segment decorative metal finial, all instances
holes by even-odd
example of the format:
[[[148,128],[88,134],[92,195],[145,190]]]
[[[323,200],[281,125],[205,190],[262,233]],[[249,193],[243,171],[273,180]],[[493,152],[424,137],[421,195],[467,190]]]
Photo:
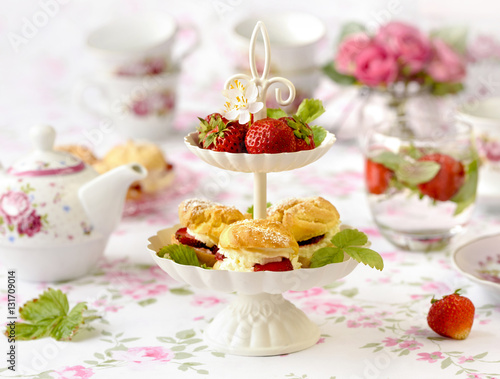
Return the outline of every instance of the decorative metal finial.
[[[269,36],[265,25],[262,21],[258,21],[253,31],[250,42],[249,53],[249,63],[251,76],[244,74],[235,74],[227,80],[224,86],[226,90],[230,89],[231,83],[235,80],[242,79],[255,84],[259,91],[258,100],[264,104],[263,108],[253,116],[256,121],[266,117],[267,111],[265,104],[266,102],[266,94],[269,86],[275,83],[282,83],[288,88],[289,92],[288,98],[283,101],[281,90],[279,87],[275,89],[275,94],[278,105],[286,106],[291,104],[295,98],[296,93],[295,88],[291,81],[282,77],[275,77],[268,79],[271,63],[271,50]],[[257,62],[255,51],[257,37],[259,30],[263,38],[264,46],[264,69],[260,77],[257,68]]]

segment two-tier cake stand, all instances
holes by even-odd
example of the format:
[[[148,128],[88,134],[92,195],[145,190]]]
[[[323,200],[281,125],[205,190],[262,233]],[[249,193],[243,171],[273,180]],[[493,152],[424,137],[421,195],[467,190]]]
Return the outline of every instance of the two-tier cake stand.
[[[178,226],[159,231],[155,236],[150,238],[148,247],[155,262],[174,279],[196,287],[237,294],[236,299],[216,316],[205,331],[205,337],[210,346],[215,350],[232,354],[251,356],[264,356],[290,353],[305,349],[317,343],[320,336],[319,328],[299,309],[282,297],[282,293],[291,290],[300,291],[319,286],[324,286],[349,274],[357,265],[356,261],[346,256],[343,262],[312,269],[301,269],[285,272],[240,272],[203,269],[199,267],[182,265],[158,256],[157,252],[164,246],[171,243],[171,235],[177,230]],[[291,170],[305,166],[317,160],[324,155],[335,142],[335,136],[329,132],[321,145],[311,150],[278,154],[240,154],[217,152],[200,148],[197,133],[187,135],[184,142],[193,153],[210,165],[223,169],[254,174],[254,218],[266,218],[266,187],[267,173]],[[289,80],[279,77],[268,78],[270,69],[271,55],[269,38],[264,23],[258,21],[251,38],[249,51],[251,76],[239,74],[232,77],[225,83],[225,89],[229,88],[231,82],[236,79],[242,79],[257,86],[260,99],[265,105],[267,88],[274,83],[282,83],[288,88],[289,96],[284,101],[280,88],[276,88],[276,99],[280,105],[285,106],[291,103],[295,96],[295,88]],[[265,59],[263,73],[259,76],[256,66],[255,47],[259,31],[264,39]],[[266,117],[266,106],[253,116],[255,120]]]

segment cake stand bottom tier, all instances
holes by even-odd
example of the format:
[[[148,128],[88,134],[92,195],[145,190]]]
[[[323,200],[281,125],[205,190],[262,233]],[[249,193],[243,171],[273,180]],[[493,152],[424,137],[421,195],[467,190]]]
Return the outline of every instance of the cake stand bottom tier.
[[[320,336],[319,328],[299,309],[280,294],[271,294],[263,293],[255,295],[246,295],[238,294],[238,298],[220,312],[214,319],[205,332],[205,338],[208,344],[215,350],[229,354],[249,356],[267,356],[291,353],[305,349],[317,343]]]

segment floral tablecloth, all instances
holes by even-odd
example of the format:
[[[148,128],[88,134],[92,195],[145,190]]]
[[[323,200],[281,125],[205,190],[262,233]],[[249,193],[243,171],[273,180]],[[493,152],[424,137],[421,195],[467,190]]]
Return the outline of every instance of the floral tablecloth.
[[[42,283],[16,282],[17,308],[50,287],[66,292],[71,305],[84,301],[102,317],[84,326],[71,342],[60,342],[50,339],[17,342],[16,372],[7,369],[6,339],[2,340],[3,357],[0,361],[0,376],[31,378],[201,378],[305,378],[500,378],[500,294],[474,284],[451,267],[450,250],[433,253],[412,253],[399,251],[382,238],[371,220],[364,193],[362,157],[354,143],[339,142],[320,160],[302,169],[268,175],[268,201],[273,202],[292,196],[323,196],[337,206],[343,222],[361,229],[369,235],[373,248],[381,253],[386,264],[383,273],[360,265],[344,279],[323,287],[300,292],[288,292],[283,295],[308,315],[320,328],[321,338],[313,347],[288,355],[268,357],[241,357],[213,351],[204,341],[204,330],[218,312],[234,299],[235,295],[197,289],[175,281],[154,264],[146,248],[148,237],[177,222],[177,205],[185,198],[206,198],[245,209],[252,204],[253,178],[251,174],[228,172],[208,166],[190,153],[182,142],[182,137],[196,126],[196,118],[219,106],[221,85],[231,71],[218,76],[213,74],[224,69],[214,63],[221,57],[218,48],[226,51],[216,26],[225,20],[217,12],[208,23],[203,16],[218,7],[185,1],[185,10],[176,14],[178,19],[214,27],[215,32],[203,37],[216,40],[203,51],[215,59],[210,69],[206,60],[200,65],[200,56],[193,55],[186,62],[186,70],[182,77],[178,111],[169,140],[161,143],[178,176],[174,187],[154,213],[124,218],[110,239],[104,259],[92,274],[77,280],[63,283]],[[6,167],[31,145],[26,137],[28,128],[32,123],[49,122],[57,128],[59,143],[79,142],[90,135],[100,139],[95,150],[100,154],[122,139],[117,133],[99,134],[98,120],[73,106],[71,93],[74,85],[91,65],[82,42],[86,33],[113,12],[134,12],[147,6],[135,1],[109,2],[108,8],[94,0],[87,9],[75,2],[60,2],[57,15],[15,54],[6,44],[2,58],[2,96],[0,104],[0,147],[2,162]],[[462,341],[441,338],[428,328],[426,318],[431,298],[447,294],[460,287],[476,306],[476,316],[470,337]],[[500,231],[500,214],[479,206],[475,213],[468,237]],[[23,17],[32,17],[40,5],[33,1],[8,17],[0,17],[0,32],[21,31]],[[7,267],[0,266],[0,316],[2,325],[7,324]],[[240,2],[232,1],[230,7],[237,8]],[[157,7],[171,11],[158,2]],[[94,17],[81,17],[94,12]]]

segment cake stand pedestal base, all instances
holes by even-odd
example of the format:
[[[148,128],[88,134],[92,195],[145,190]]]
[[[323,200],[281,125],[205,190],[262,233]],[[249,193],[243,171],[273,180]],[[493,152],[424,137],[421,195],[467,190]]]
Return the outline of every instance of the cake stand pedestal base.
[[[205,338],[208,344],[215,350],[231,354],[249,356],[266,356],[290,353],[305,349],[317,343],[320,336],[319,328],[299,309],[280,294],[261,293],[256,295],[246,295],[238,294],[238,298],[220,312],[205,331]]]

